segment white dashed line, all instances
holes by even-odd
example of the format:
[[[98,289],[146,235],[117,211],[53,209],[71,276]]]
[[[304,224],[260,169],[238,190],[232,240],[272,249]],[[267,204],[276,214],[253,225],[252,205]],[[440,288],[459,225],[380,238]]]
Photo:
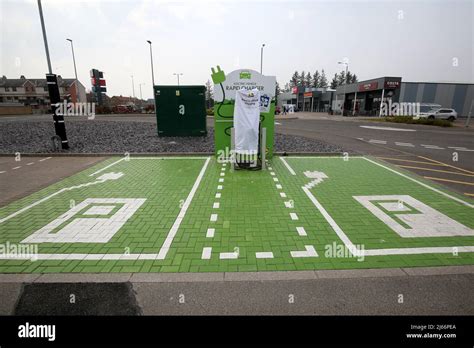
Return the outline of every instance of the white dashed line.
[[[221,193],[216,193],[215,198],[221,198]]]
[[[457,151],[474,151],[474,150],[468,149],[465,147],[449,147],[447,148],[453,149]]]
[[[204,247],[202,253],[202,257],[200,258],[205,259],[210,259],[211,257],[212,247]]]
[[[273,178],[274,183],[275,182],[279,182],[279,179],[275,177],[276,178]]]
[[[442,150],[445,148],[441,147],[440,147],[436,145],[429,145],[421,144],[422,147],[429,149],[435,149]]]
[[[13,168],[11,169],[14,170],[21,168],[21,166],[18,166]]]
[[[307,250],[303,251],[292,251],[290,252],[292,257],[294,258],[311,257],[318,257],[318,255],[314,247],[310,245],[306,245],[305,248]]]
[[[299,219],[296,213],[290,213],[290,216],[292,220],[298,220]]]
[[[223,172],[219,175],[221,176],[225,176],[225,172]]]
[[[396,142],[395,141],[395,145],[400,146],[410,147],[414,147],[414,145],[410,143]]]
[[[214,210],[215,209],[218,209],[220,207],[220,203],[219,202],[215,202],[213,205]]]
[[[282,189],[282,185],[278,184],[276,186],[277,189]]]
[[[223,185],[218,185],[217,188],[218,190],[222,190],[223,189]]]
[[[273,252],[256,252],[256,258],[259,259],[263,259],[274,258]]]
[[[34,163],[34,162],[30,162],[30,163],[25,164],[28,166],[35,164]]]
[[[296,227],[297,231],[300,236],[307,236],[307,234],[304,228],[305,227]]]
[[[289,208],[293,208],[293,205],[291,201],[286,201],[284,202],[285,206],[285,207]]]
[[[232,252],[228,253],[220,253],[219,259],[220,258],[221,259],[237,259],[238,257],[238,253]]]
[[[211,214],[210,221],[213,222],[217,221],[218,215],[219,214]]]
[[[275,176],[276,175],[275,172],[270,172],[270,175]]]
[[[370,138],[369,143],[384,144],[387,144],[387,141],[380,140],[371,139]]]
[[[206,237],[209,238],[213,238],[215,233],[215,228],[208,228],[207,230]]]
[[[282,192],[280,192],[280,196],[283,198],[286,198],[287,197],[286,193]]]
[[[224,178],[219,178],[219,182],[221,183],[224,182]]]
[[[7,171],[0,171],[0,174],[2,174],[6,172]]]

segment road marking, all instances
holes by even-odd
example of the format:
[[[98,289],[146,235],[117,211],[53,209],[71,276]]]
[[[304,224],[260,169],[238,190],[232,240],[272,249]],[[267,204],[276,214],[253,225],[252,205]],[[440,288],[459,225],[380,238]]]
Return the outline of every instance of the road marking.
[[[215,198],[221,198],[221,193],[216,193]]]
[[[164,242],[160,250],[158,255],[158,259],[163,259],[165,258],[170,247],[183,219],[184,219],[185,215],[198,188],[207,168],[211,158],[207,156],[207,159],[204,164],[194,184],[179,213]]]
[[[448,182],[460,184],[474,186],[474,184],[473,182],[469,182],[459,181],[447,179],[439,178],[424,176],[424,178],[437,181]]]
[[[21,168],[21,166],[18,166],[13,168],[11,169],[14,170]]]
[[[219,178],[219,182],[221,183],[224,182],[224,178]]]
[[[220,207],[220,203],[219,202],[215,202],[213,205],[214,210],[215,209],[218,209]]]
[[[207,230],[206,237],[209,238],[213,238],[215,233],[215,228],[208,228]]]
[[[447,165],[428,162],[419,161],[400,159],[396,158],[384,157],[376,157],[377,159],[388,160],[398,161],[405,162],[422,164],[436,166],[445,166]]]
[[[290,216],[292,220],[298,220],[299,219],[296,213],[290,213]]]
[[[275,182],[279,182],[279,179],[275,177],[276,178],[273,178],[274,183]]]
[[[275,172],[270,172],[271,177],[272,176],[275,176],[276,175]]]
[[[433,149],[444,150],[444,148],[442,147],[440,147],[436,145],[429,145],[421,144],[422,147],[429,149]]]
[[[0,171],[0,174],[2,174],[6,172],[7,171]]]
[[[370,138],[369,143],[384,144],[387,144],[387,141],[380,140],[371,139]]]
[[[300,236],[307,236],[307,234],[304,228],[305,227],[296,227],[297,231]]]
[[[291,167],[283,157],[279,157],[280,159],[284,164],[290,173],[292,175],[296,175],[295,171],[291,168]]]
[[[474,151],[474,150],[468,149],[465,147],[449,147],[447,148],[453,149],[457,151],[467,151],[471,152]]]
[[[202,253],[202,257],[200,258],[205,259],[209,259],[211,258],[212,248],[213,247],[204,247]]]
[[[30,163],[25,164],[28,166],[35,164],[34,163],[34,162],[30,162]]]
[[[474,197],[474,194],[470,193],[465,193],[463,194],[469,196]]]
[[[51,159],[53,157],[49,157],[41,159],[38,161],[41,162]]]
[[[277,189],[282,189],[282,185],[278,184],[276,186]]]
[[[217,188],[218,190],[222,190],[223,189],[223,185],[218,185]]]
[[[422,186],[440,194],[453,200],[458,202],[471,208],[474,208],[474,205],[464,201],[458,198],[447,193],[437,189],[433,187],[415,179],[409,176],[399,172],[398,171],[383,165],[377,162],[370,159],[364,157],[364,159],[374,164],[399,175],[412,181]]]
[[[218,217],[218,214],[211,214],[210,219],[211,222],[213,222],[217,221]]]
[[[280,192],[280,196],[283,198],[286,198],[287,197],[286,193],[282,192]]]
[[[396,131],[414,132],[416,132],[416,130],[414,129],[410,129],[398,128],[390,127],[372,126],[364,126],[362,125],[358,127],[360,127],[363,128],[381,130]]]
[[[415,169],[429,171],[439,172],[443,173],[447,173],[457,175],[467,176],[470,177],[474,177],[474,175],[470,174],[466,174],[462,173],[436,169],[426,168],[412,166],[398,165],[398,167],[405,168]]]
[[[417,157],[440,164],[446,166],[459,170],[465,172],[469,174],[474,174],[474,172],[464,169],[451,165],[426,157],[420,156]]]
[[[314,257],[318,257],[318,255],[315,249],[312,245],[305,245],[305,251],[291,251],[290,253],[293,258]]]
[[[256,252],[256,258],[259,259],[265,259],[274,258],[273,252]]]
[[[286,201],[284,202],[285,206],[285,207],[289,208],[293,208],[293,205],[291,201]]]
[[[399,142],[395,142],[395,145],[399,146],[410,147],[414,147],[414,145],[410,143]]]
[[[238,257],[238,253],[234,252],[230,252],[226,253],[222,252],[219,257],[221,259],[237,259]]]
[[[225,172],[221,172],[220,175],[221,176],[225,176]]]
[[[110,164],[103,168],[102,168],[91,174],[88,176],[93,176],[97,174],[102,172],[103,171],[120,162],[126,159],[125,158],[125,157],[122,158]],[[40,161],[42,161],[41,159]]]

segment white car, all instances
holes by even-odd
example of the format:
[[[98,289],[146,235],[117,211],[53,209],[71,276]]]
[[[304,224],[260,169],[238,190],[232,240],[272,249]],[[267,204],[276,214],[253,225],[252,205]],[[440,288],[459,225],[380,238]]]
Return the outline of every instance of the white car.
[[[433,109],[429,111],[420,113],[417,118],[438,119],[442,119],[446,120],[453,121],[457,119],[457,113],[454,109],[442,108]]]

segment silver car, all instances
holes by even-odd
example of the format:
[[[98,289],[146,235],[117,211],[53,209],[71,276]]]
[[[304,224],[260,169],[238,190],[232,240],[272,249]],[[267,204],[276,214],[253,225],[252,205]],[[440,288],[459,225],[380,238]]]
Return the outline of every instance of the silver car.
[[[452,121],[456,120],[458,115],[456,111],[454,109],[444,108],[438,108],[425,112],[421,112],[418,116],[418,118],[438,119],[442,119]]]

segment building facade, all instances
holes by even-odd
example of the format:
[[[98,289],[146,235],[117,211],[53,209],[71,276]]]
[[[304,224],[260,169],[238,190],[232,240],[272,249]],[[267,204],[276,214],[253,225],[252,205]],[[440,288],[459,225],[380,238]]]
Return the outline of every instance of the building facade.
[[[45,79],[34,79],[26,78],[22,75],[19,79],[10,79],[3,75],[0,81],[0,106],[5,105],[13,105],[30,106],[34,109],[46,109],[50,107],[48,87]],[[70,78],[64,79],[59,75],[57,76],[61,99],[74,103],[79,102],[86,102],[86,95],[85,88],[80,82]]]

